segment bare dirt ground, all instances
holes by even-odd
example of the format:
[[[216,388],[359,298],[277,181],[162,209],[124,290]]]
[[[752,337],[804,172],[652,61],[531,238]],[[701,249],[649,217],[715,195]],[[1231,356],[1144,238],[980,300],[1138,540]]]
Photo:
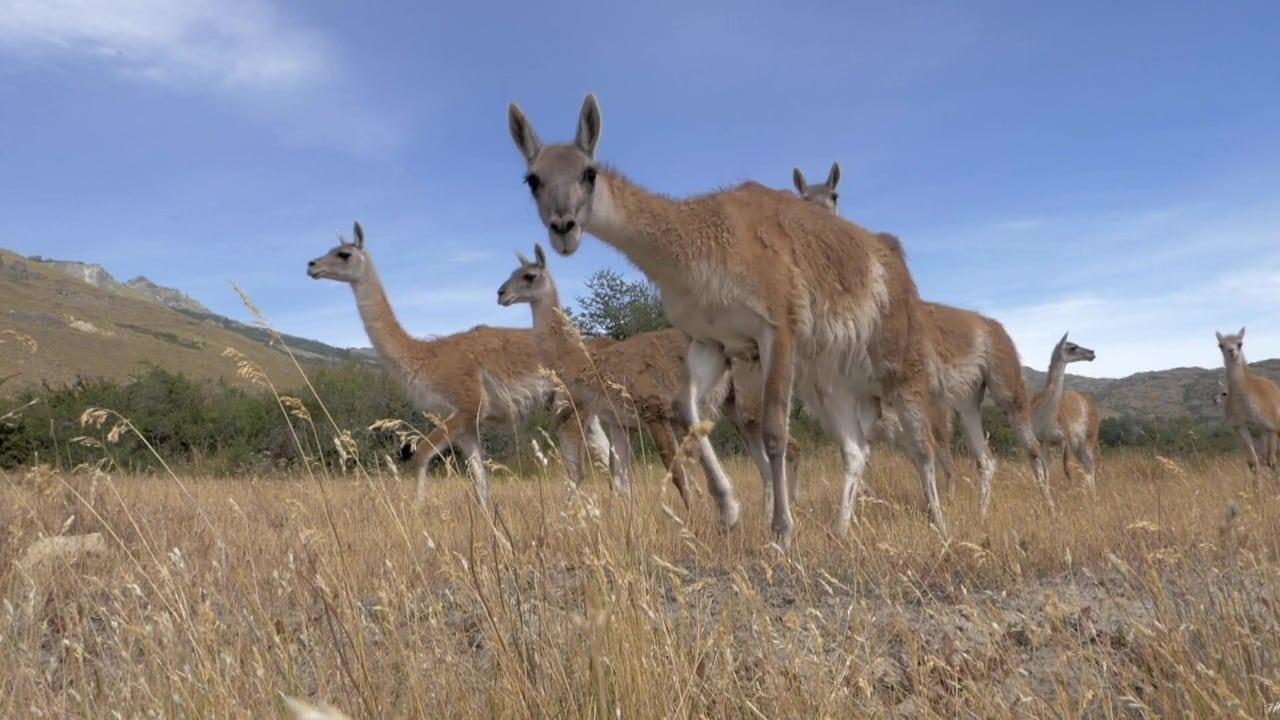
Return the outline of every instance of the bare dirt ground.
[[[564,474],[553,461],[541,475],[495,481],[495,514],[477,507],[464,480],[440,478],[426,507],[413,506],[411,482],[388,475],[221,480],[27,472],[4,475],[0,488],[0,717],[50,716],[283,717],[281,694],[330,704],[355,717],[745,717],[1257,717],[1280,716],[1280,484],[1256,492],[1238,456],[1176,462],[1138,453],[1105,456],[1096,500],[1055,474],[1060,514],[1046,514],[1022,461],[1008,457],[1001,466],[991,518],[978,519],[976,491],[966,482],[945,501],[953,534],[943,539],[927,526],[914,473],[894,453],[880,452],[869,475],[878,492],[847,537],[833,532],[838,464],[834,453],[814,451],[807,457],[794,548],[784,553],[769,541],[758,478],[745,462],[729,463],[744,505],[742,526],[727,535],[717,527],[710,498],[697,495],[687,511],[654,467],[642,476],[632,499],[613,495],[599,477],[567,504]],[[92,550],[28,555],[41,538],[96,533],[104,540]]]

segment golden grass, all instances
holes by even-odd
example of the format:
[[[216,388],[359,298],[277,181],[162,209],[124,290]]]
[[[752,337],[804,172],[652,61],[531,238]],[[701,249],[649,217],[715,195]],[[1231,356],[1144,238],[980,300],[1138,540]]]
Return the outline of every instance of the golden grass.
[[[1257,497],[1239,457],[1205,458],[1187,464],[1134,453],[1103,457],[1098,502],[1055,476],[1061,514],[1048,517],[1022,463],[1008,459],[997,476],[992,517],[978,521],[976,489],[967,484],[945,500],[953,535],[946,541],[928,528],[914,475],[896,453],[878,452],[870,476],[879,497],[862,505],[859,523],[846,539],[832,535],[839,465],[835,452],[815,451],[807,459],[793,549],[783,554],[770,542],[755,471],[738,459],[728,463],[744,504],[742,527],[725,535],[705,493],[686,514],[657,467],[638,471],[634,498],[615,496],[599,476],[567,506],[563,468],[552,461],[539,476],[494,478],[492,516],[476,505],[466,480],[439,479],[425,508],[414,508],[412,482],[393,477],[212,480],[54,474],[39,470],[6,475],[0,486],[0,717],[53,716],[280,717],[285,694],[361,717],[845,717],[866,715],[1012,717],[1268,716],[1280,701],[1280,509],[1274,484]],[[108,550],[34,574],[14,562],[40,537],[101,531]]]

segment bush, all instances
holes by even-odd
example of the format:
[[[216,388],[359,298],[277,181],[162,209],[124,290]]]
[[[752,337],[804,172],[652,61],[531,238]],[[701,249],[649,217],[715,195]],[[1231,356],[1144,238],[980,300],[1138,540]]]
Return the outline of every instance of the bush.
[[[620,340],[645,332],[660,330],[671,327],[662,308],[660,299],[654,286],[644,280],[629,281],[620,274],[608,269],[594,272],[585,282],[590,293],[586,296],[578,298],[579,311],[570,314],[585,335]]]
[[[287,421],[273,395],[207,381],[197,381],[155,367],[125,382],[82,379],[68,385],[29,391],[5,403],[0,411],[30,403],[17,417],[0,425],[0,468],[43,462],[64,468],[98,462],[105,456],[118,468],[129,471],[154,471],[160,463],[135,436],[127,433],[118,442],[97,447],[83,437],[101,441],[111,427],[83,428],[78,420],[87,407],[109,408],[128,418],[170,465],[198,467],[201,472],[227,475],[299,466],[298,441],[309,458],[321,458],[332,469],[341,464],[331,424],[309,391],[288,391],[301,400],[306,413],[292,413]],[[351,363],[314,370],[311,381],[337,427],[349,431],[356,453],[368,466],[411,463],[411,456],[392,433],[367,430],[370,424],[384,417],[407,420],[425,433],[431,423],[412,408],[393,379],[379,369]],[[1115,417],[1102,420],[1099,440],[1105,447],[1144,447],[1169,455],[1235,450],[1236,435],[1220,423],[1189,418],[1153,418]],[[531,441],[555,440],[551,418],[543,413],[516,427],[485,427],[485,443],[489,457],[519,473],[532,468]],[[1006,455],[1021,452],[1007,420],[997,408],[983,407],[984,423],[993,452]],[[797,408],[792,414],[791,434],[804,449],[828,441],[816,422]],[[723,453],[744,453],[742,440],[723,417],[713,430],[712,441]],[[961,456],[968,454],[958,431],[952,445]],[[655,457],[648,437],[637,450]]]
[[[1137,418],[1130,416],[1104,418],[1099,425],[1099,444],[1108,447],[1144,447],[1168,454],[1190,454],[1204,452],[1225,452],[1237,448],[1236,434],[1219,421],[1210,421],[1186,416],[1170,418]]]

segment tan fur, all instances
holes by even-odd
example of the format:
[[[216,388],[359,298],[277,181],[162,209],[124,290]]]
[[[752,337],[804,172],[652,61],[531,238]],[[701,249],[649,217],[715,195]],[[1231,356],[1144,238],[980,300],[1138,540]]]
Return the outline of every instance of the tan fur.
[[[553,246],[564,255],[575,251],[584,230],[622,251],[659,289],[670,321],[691,336],[689,396],[701,393],[705,373],[724,372],[724,358],[759,353],[764,364],[763,435],[773,474],[774,511],[771,528],[785,545],[793,528],[784,461],[792,383],[827,427],[842,437],[847,492],[842,498],[842,517],[856,495],[867,456],[859,417],[878,396],[889,400],[902,415],[934,525],[946,530],[934,480],[934,452],[927,407],[939,379],[915,284],[901,255],[875,235],[790,194],[754,183],[679,201],[645,191],[616,172],[598,167],[593,160],[601,126],[599,107],[591,95],[584,103],[574,144],[542,146],[522,112],[513,104],[508,114],[512,136],[528,163],[528,178]],[[709,443],[700,443],[701,457],[726,528],[736,524],[739,508],[730,482]],[[688,418],[697,419],[698,397],[681,397]]]
[[[1243,352],[1245,329],[1241,328],[1238,334],[1230,335],[1217,334],[1219,346],[1223,354],[1226,374],[1226,396],[1224,402],[1224,412],[1228,423],[1240,436],[1249,468],[1254,474],[1256,484],[1260,487],[1264,467],[1277,471],[1277,447],[1280,443],[1280,386],[1268,378],[1252,373]]]
[[[563,380],[577,406],[588,409],[608,425],[636,429],[643,427],[650,432],[679,492],[687,504],[686,474],[676,455],[676,441],[689,430],[672,407],[676,392],[683,384],[689,338],[677,329],[645,333],[619,341],[595,339],[585,341],[560,306],[554,282],[539,246],[536,262],[524,260],[498,292],[500,303],[528,302],[533,310],[535,339],[543,364]],[[735,362],[729,381],[705,398],[714,415],[726,410],[748,446],[753,446],[753,438],[758,438],[758,405],[735,400],[737,395],[751,396],[743,389],[759,388],[758,362],[745,359]],[[797,462],[798,450],[789,442],[789,462]],[[625,486],[625,478],[615,477],[615,481]]]
[[[1086,472],[1091,475],[1093,471],[1091,467],[1098,456],[1099,451],[1098,442],[1099,438],[1100,418],[1096,405],[1089,395],[1076,391],[1067,390],[1063,392],[1058,412],[1058,423],[1066,436],[1066,443],[1063,449],[1063,462],[1064,474],[1069,481],[1071,477],[1068,456],[1074,456],[1076,460],[1086,467]]]
[[[1039,447],[1031,422],[1030,403],[1021,372],[1021,362],[1014,343],[1000,322],[978,313],[941,304],[925,302],[926,316],[934,331],[935,347],[943,374],[944,400],[950,409],[960,414],[966,443],[979,463],[983,514],[988,512],[990,500],[990,482],[995,470],[996,462],[987,445],[981,422],[981,405],[987,393],[1007,418],[1019,443],[1027,454],[1035,477],[1047,493],[1046,479],[1040,474]],[[947,428],[949,432],[951,413],[947,413]]]
[[[671,401],[683,381],[684,356],[689,339],[677,330],[644,333],[619,341],[596,341],[588,344],[560,305],[556,287],[539,246],[536,262],[521,258],[521,264],[499,290],[498,299],[503,306],[525,301],[531,306],[535,344],[539,361],[566,386],[575,413],[588,413],[599,418],[608,433],[611,447],[609,462],[616,488],[627,491],[632,456],[629,429],[648,429],[683,501],[688,504],[686,474],[678,456],[678,439],[684,435]]]
[[[900,255],[879,238],[852,224],[837,221],[789,195],[754,184],[681,203],[646,194],[617,175],[608,174],[608,188],[618,214],[643,231],[617,244],[661,288],[698,289],[694,292],[663,289],[672,322],[696,335],[712,336],[731,354],[749,353],[759,329],[746,325],[723,332],[712,326],[734,316],[732,308],[746,308],[774,333],[774,354],[797,358],[798,388],[810,408],[841,403],[853,401],[832,396],[832,379],[849,376],[863,399],[896,396],[917,407],[927,407],[934,380],[931,351],[914,284]],[[921,454],[931,459],[934,449],[926,411],[914,418],[923,430]],[[791,384],[789,363],[779,363],[775,384],[784,388]],[[943,526],[935,490],[927,491],[936,524]],[[788,402],[781,402],[774,425],[784,427]],[[789,520],[774,523],[782,536],[790,529]],[[688,271],[692,278],[676,276],[676,269]],[[766,409],[765,430],[768,445],[769,420]],[[661,237],[674,237],[675,242],[660,242]],[[767,391],[762,404],[771,404]]]
[[[416,452],[418,500],[425,500],[427,464],[435,455],[454,444],[464,451],[482,501],[488,501],[488,485],[479,431],[485,423],[521,423],[529,414],[547,407],[552,399],[552,384],[541,374],[532,333],[526,329],[479,327],[469,331],[431,340],[413,339],[400,324],[387,299],[373,262],[363,247],[363,232],[357,229],[357,243],[344,243],[308,264],[311,277],[339,280],[351,284],[369,339],[385,367],[399,383],[416,409],[444,420],[420,442]]]
[[[934,410],[931,416],[938,463],[947,485],[954,490],[954,471],[951,444],[953,415],[959,413],[965,442],[979,464],[981,511],[984,518],[990,509],[991,481],[996,471],[996,459],[989,449],[981,422],[981,405],[987,391],[1007,417],[1020,444],[1027,453],[1034,475],[1041,486],[1048,504],[1052,505],[1039,456],[1039,444],[1035,437],[1029,412],[1030,405],[1021,373],[1021,362],[1012,340],[999,322],[974,312],[937,303],[923,302],[924,317],[932,332],[933,344],[942,378],[943,400],[949,411]],[[838,213],[836,188],[839,178],[839,165],[834,163],[828,180],[820,185],[807,184],[798,168],[794,172],[794,183],[803,200]],[[896,443],[901,431],[901,424],[891,407],[882,407],[881,419],[872,435]],[[878,237],[905,262],[905,252],[899,239],[890,233],[879,233]]]
[[[1032,399],[1031,410],[1036,435],[1041,445],[1041,459],[1045,478],[1049,477],[1048,464],[1053,448],[1062,448],[1065,475],[1070,479],[1069,455],[1073,453],[1084,468],[1086,484],[1091,494],[1096,492],[1095,473],[1098,450],[1099,415],[1095,405],[1090,397],[1082,393],[1064,390],[1066,364],[1073,362],[1094,360],[1095,352],[1068,341],[1066,334],[1053,349],[1045,388]],[[1052,505],[1046,485],[1046,497]]]
[[[1252,437],[1253,433],[1251,432],[1250,444],[1254,447],[1255,455],[1258,460],[1274,471],[1278,470],[1280,442],[1280,431],[1274,434],[1268,433],[1260,433],[1261,437]],[[1229,402],[1230,394],[1225,383],[1219,381],[1220,388],[1213,398],[1213,404],[1221,406],[1223,410],[1225,422],[1235,430],[1235,425],[1232,421]]]
[[[762,368],[758,357],[739,357],[730,359],[730,382],[722,405],[724,411],[734,424],[750,457],[757,466],[764,484],[763,500],[766,515],[772,515],[771,467],[763,441],[763,424],[764,420]],[[794,438],[788,435],[785,459],[792,500],[798,500],[800,492],[798,475],[801,451]]]

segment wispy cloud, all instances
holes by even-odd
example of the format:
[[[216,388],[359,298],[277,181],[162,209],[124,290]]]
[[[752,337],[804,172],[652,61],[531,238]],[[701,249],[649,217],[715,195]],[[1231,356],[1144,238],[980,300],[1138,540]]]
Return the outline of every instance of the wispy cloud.
[[[212,82],[233,89],[291,89],[314,86],[332,65],[330,51],[321,35],[287,21],[268,4],[255,0],[49,0],[8,0],[0,3],[0,37],[10,49],[31,54],[72,54],[101,63],[127,76],[168,83]]]
[[[1249,327],[1253,343],[1250,357],[1260,359],[1280,356],[1280,264],[1223,273],[1197,284],[1169,292],[1140,295],[1098,293],[989,310],[990,314],[1002,321],[1020,349],[1024,363],[1039,368],[1045,367],[1051,347],[1068,330],[1075,341],[1098,352],[1098,359],[1090,365],[1072,368],[1082,374],[1107,377],[1118,377],[1145,370],[1186,365],[1214,367],[1222,362],[1213,339],[1214,330],[1234,330],[1243,324]]]
[[[342,85],[342,67],[333,44],[322,32],[308,27],[265,0],[0,0],[0,53],[55,65],[71,62],[88,63],[126,79],[191,93],[213,93],[282,129],[281,139],[291,143],[336,145],[363,153],[385,152],[402,142],[403,131],[383,116],[376,115],[351,98]]]

